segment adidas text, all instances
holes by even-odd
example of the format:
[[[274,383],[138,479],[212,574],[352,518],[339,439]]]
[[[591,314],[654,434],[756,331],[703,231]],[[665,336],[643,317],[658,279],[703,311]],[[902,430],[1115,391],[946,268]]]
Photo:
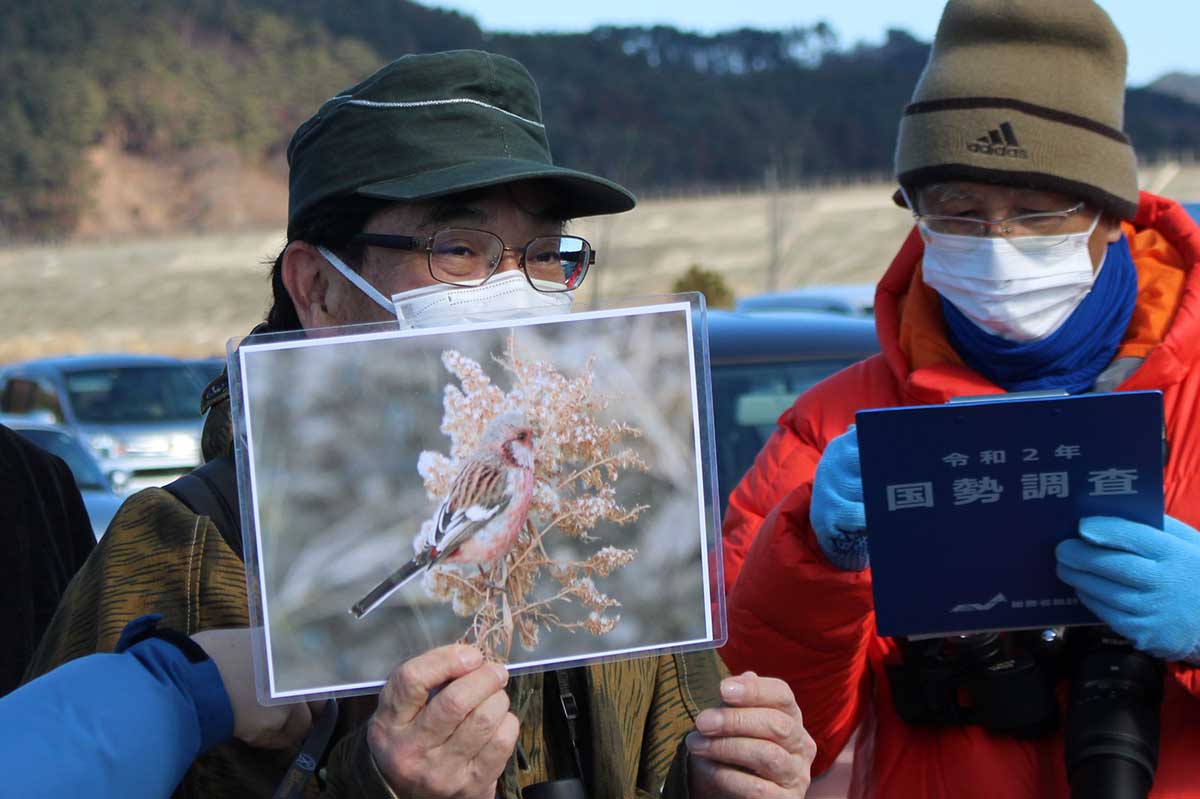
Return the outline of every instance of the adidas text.
[[[967,146],[970,151],[982,154],[1028,159],[1030,154],[1024,148],[1001,145],[984,144],[976,142],[973,142]]]

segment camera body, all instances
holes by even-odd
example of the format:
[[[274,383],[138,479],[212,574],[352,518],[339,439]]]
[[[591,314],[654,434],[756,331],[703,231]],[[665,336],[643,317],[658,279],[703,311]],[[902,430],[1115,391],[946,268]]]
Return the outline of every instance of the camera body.
[[[887,668],[896,710],[906,722],[920,726],[952,726],[978,723],[990,731],[1023,739],[1035,739],[1055,732],[1061,720],[1055,690],[1058,674],[1055,661],[1062,637],[1045,640],[1038,634],[981,633],[901,642],[903,661]]]
[[[1133,647],[1106,627],[1080,627],[1065,633],[1060,629],[1009,633],[987,633],[916,640],[900,639],[902,661],[886,668],[897,713],[908,723],[919,726],[949,726],[978,724],[992,732],[1030,741],[1054,734],[1062,721],[1056,687],[1061,678],[1070,678],[1071,686],[1064,727],[1064,754],[1073,797],[1093,799],[1144,799],[1150,790],[1157,765],[1164,665]]]

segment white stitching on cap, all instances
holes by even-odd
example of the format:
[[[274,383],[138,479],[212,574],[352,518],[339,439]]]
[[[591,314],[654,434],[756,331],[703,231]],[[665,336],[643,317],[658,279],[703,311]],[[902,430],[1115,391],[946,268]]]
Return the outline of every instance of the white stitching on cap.
[[[470,98],[457,98],[426,100],[419,101],[387,102],[358,99],[351,99],[346,95],[333,97],[332,100],[345,100],[347,105],[354,105],[372,108],[415,108],[462,103],[472,104],[500,112],[506,115],[545,130],[545,125],[534,120],[529,119],[499,107]]]

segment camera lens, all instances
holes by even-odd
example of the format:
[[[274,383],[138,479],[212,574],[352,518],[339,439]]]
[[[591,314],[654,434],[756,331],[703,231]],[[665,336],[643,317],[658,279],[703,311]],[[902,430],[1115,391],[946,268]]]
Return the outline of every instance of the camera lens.
[[[953,646],[965,668],[965,685],[971,704],[970,713],[972,721],[992,731],[1024,739],[1043,737],[1057,729],[1059,713],[1052,677],[1023,647],[1013,647],[1013,639],[1006,640],[993,632],[958,637]]]
[[[1072,797],[1094,799],[1147,797],[1157,765],[1159,744],[1159,719],[1162,696],[1163,664],[1133,649],[1123,639],[1102,636],[1082,655],[1072,686],[1064,740],[1066,764]]]

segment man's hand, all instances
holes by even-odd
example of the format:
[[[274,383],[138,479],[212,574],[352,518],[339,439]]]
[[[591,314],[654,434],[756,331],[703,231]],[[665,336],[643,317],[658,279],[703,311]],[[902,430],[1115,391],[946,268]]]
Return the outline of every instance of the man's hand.
[[[728,678],[721,683],[723,707],[703,711],[697,719],[695,732],[689,734],[686,741],[690,754],[691,796],[727,799],[802,799],[809,786],[811,765],[816,753],[816,744],[803,726],[801,714],[790,687],[782,680],[758,677],[751,671],[736,677]]]
[[[312,726],[311,707],[305,703],[264,707],[257,700],[251,652],[251,634],[247,627],[199,631],[190,637],[206,652],[217,667],[234,713],[234,736],[252,746],[271,749],[288,748],[300,742]],[[318,702],[313,705],[319,707],[322,703]]]
[[[379,704],[368,725],[367,742],[383,777],[402,799],[494,799],[498,779],[515,747],[519,731],[518,719],[509,710],[509,699],[504,690],[508,678],[507,670],[497,664],[485,664],[481,651],[473,647],[454,645],[434,649],[402,664],[392,672],[380,695]]]
[[[1164,516],[1164,530],[1114,517],[1086,517],[1079,524],[1080,538],[1063,541],[1057,546],[1058,578],[1076,589],[1081,602],[1119,634],[1130,640],[1137,649],[1164,660],[1200,663],[1200,542],[1200,534],[1189,525],[1170,516]]]
[[[810,508],[810,521],[822,551],[834,566],[847,571],[862,571],[870,565],[865,533],[866,522],[860,458],[856,428],[852,425],[847,432],[831,440],[824,450],[815,473]]]

